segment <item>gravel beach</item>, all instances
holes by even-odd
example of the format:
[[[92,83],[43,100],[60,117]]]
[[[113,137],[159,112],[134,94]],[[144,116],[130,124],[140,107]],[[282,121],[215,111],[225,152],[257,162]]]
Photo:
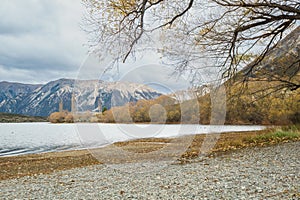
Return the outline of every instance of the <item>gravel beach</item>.
[[[0,195],[0,199],[300,199],[300,142],[292,142],[273,146],[265,147],[252,147],[230,152],[216,157],[208,158],[207,157],[196,159],[191,163],[182,165],[178,163],[168,164],[163,162],[153,163],[144,163],[138,166],[135,172],[135,164],[109,165],[96,165],[51,173],[42,175],[29,176],[18,179],[11,179],[0,181],[1,190]]]

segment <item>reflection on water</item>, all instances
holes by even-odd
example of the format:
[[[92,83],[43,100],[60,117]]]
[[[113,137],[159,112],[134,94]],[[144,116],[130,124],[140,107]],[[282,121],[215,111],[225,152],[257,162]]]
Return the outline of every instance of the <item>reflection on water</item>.
[[[228,132],[239,131],[261,130],[265,128],[264,126],[221,126],[199,125],[157,125],[151,124],[152,125],[116,124],[61,124],[39,123],[20,123],[16,124],[12,123],[2,123],[0,126],[0,156],[7,156],[27,154],[78,149],[99,147],[119,141],[123,141],[140,138],[157,137],[175,137],[184,135]]]

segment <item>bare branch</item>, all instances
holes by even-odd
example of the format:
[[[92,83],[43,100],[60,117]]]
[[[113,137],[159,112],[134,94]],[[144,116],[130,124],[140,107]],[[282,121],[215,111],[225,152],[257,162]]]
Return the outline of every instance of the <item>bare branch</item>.
[[[94,37],[91,45],[102,55],[109,55],[123,62],[141,45],[146,45],[151,35],[160,35],[162,39],[161,54],[166,57],[178,72],[187,72],[194,73],[192,77],[196,77],[195,74],[202,74],[196,69],[207,69],[209,65],[219,69],[225,79],[231,78],[242,73],[245,81],[258,71],[272,49],[276,48],[286,35],[290,33],[300,19],[300,3],[296,0],[207,0],[203,1],[189,0],[178,1],[152,0],[110,0],[106,1],[98,0],[83,0],[85,5],[89,10],[86,22],[91,29],[86,31]],[[289,77],[276,78],[285,86],[293,90],[299,88],[299,82]],[[290,73],[292,77],[297,77],[300,70],[295,70]],[[288,72],[296,68],[292,65],[285,70]],[[245,60],[248,55],[254,55],[257,57]],[[205,62],[205,66],[195,67],[197,65],[201,65]],[[274,81],[273,77],[270,73],[269,78]],[[294,59],[289,62],[294,63]]]

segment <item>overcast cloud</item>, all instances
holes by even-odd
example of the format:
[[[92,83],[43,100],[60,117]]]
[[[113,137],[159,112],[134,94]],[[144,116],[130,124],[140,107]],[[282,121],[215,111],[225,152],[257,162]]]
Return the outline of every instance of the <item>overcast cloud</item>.
[[[126,77],[126,81],[145,83],[152,82],[169,87],[172,85],[177,89],[187,88],[186,79],[181,84],[176,77],[170,77],[171,71],[167,71],[165,67],[156,67],[159,63],[159,56],[148,52],[147,55],[135,61],[136,63],[120,64],[120,71],[115,69],[103,75],[104,69],[108,66],[110,61],[100,62],[93,56],[87,56],[88,48],[83,45],[87,44],[87,36],[80,26],[84,12],[84,8],[80,0],[1,0],[0,13],[0,81],[7,81],[27,83],[44,83],[61,78],[102,79],[112,81],[122,81],[122,77]]]
[[[79,24],[81,23],[82,15],[84,10],[79,0],[1,0],[0,15],[0,73],[0,80],[39,83],[63,77],[74,77],[79,67],[86,55],[87,49],[82,45],[86,43],[85,34],[80,28]]]

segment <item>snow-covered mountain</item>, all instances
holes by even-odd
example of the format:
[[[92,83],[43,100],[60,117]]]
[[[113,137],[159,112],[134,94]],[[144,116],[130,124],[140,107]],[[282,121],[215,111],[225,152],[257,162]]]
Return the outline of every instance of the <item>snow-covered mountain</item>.
[[[37,116],[47,116],[54,112],[58,111],[60,102],[62,102],[64,110],[70,111],[76,109],[76,111],[99,111],[100,107],[109,109],[115,106],[121,106],[129,102],[135,102],[141,99],[152,99],[161,95],[160,93],[144,85],[134,83],[122,82],[105,82],[97,80],[81,80],[62,79],[50,82],[44,85],[27,85],[16,83],[0,82],[0,112],[4,112]]]
[[[41,87],[41,85],[21,84],[21,83],[1,82],[0,83],[0,112],[11,113],[16,113],[16,112],[19,108],[19,106],[24,99],[33,91],[40,87]]]

